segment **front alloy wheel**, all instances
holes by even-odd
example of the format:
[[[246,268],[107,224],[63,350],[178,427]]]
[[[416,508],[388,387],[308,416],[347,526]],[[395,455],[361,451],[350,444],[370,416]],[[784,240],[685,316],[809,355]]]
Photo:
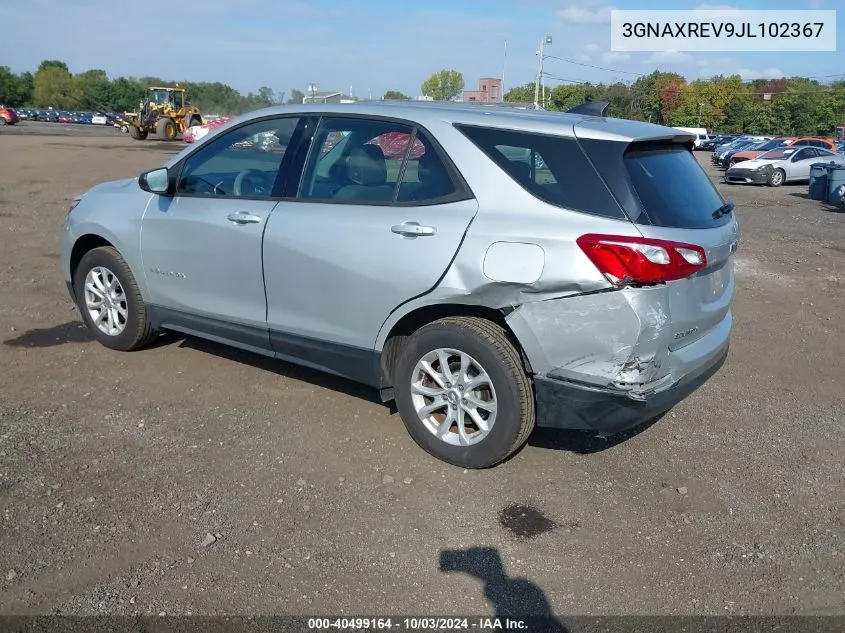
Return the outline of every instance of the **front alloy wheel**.
[[[91,269],[86,276],[84,290],[85,305],[92,322],[100,331],[109,336],[119,336],[126,328],[128,313],[128,306],[125,293],[116,275],[106,267],[98,266]]]
[[[157,335],[148,316],[147,309],[134,276],[124,258],[110,245],[89,250],[81,259],[73,275],[73,285],[76,301],[86,325],[96,339],[104,346],[121,351],[128,351],[142,347],[152,341]]]

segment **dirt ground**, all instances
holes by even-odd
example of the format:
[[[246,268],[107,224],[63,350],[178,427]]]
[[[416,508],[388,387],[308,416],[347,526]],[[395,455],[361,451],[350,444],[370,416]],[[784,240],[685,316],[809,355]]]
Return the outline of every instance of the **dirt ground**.
[[[0,614],[479,614],[509,613],[517,605],[562,616],[605,614],[845,614],[845,389],[843,385],[845,346],[845,215],[806,198],[807,185],[773,188],[718,185],[735,202],[742,229],[732,352],[722,372],[652,427],[620,440],[601,440],[576,433],[536,432],[525,450],[497,469],[467,472],[436,462],[413,444],[400,421],[367,390],[308,371],[199,341],[170,337],[152,349],[130,354],[115,353],[91,341],[67,295],[59,266],[57,244],[69,199],[94,184],[157,166],[183,144],[138,143],[112,130],[27,123],[0,133]],[[720,176],[703,152],[699,156],[715,180]]]

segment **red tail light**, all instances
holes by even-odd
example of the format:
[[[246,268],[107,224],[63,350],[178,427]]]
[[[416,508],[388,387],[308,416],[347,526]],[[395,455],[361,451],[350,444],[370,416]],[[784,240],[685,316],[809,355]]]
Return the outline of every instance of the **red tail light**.
[[[689,277],[706,267],[706,255],[704,249],[697,245],[658,239],[597,234],[587,234],[578,238],[577,243],[584,253],[606,278],[615,285],[648,284],[665,282]]]

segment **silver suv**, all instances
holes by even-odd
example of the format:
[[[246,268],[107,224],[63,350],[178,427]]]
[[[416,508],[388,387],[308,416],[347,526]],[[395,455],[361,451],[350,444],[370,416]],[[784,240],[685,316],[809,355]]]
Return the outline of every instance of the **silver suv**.
[[[62,263],[67,286],[92,334],[106,347],[125,351],[140,348],[166,329],[194,335],[349,378],[379,390],[384,402],[394,400],[410,435],[425,451],[451,464],[472,468],[494,466],[522,447],[535,425],[613,434],[657,417],[704,383],[725,361],[732,327],[733,255],[738,239],[736,218],[691,154],[693,137],[672,128],[606,117],[455,105],[358,103],[346,105],[319,104],[270,108],[234,119],[164,164],[135,178],[98,185],[72,201],[62,237]]]

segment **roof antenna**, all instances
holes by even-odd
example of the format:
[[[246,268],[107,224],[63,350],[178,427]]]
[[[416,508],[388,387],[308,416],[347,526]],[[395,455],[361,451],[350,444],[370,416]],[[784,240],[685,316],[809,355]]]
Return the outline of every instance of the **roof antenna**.
[[[585,102],[567,110],[567,113],[588,115],[590,116],[607,117],[610,103],[609,101],[593,101],[592,99],[588,98]]]

